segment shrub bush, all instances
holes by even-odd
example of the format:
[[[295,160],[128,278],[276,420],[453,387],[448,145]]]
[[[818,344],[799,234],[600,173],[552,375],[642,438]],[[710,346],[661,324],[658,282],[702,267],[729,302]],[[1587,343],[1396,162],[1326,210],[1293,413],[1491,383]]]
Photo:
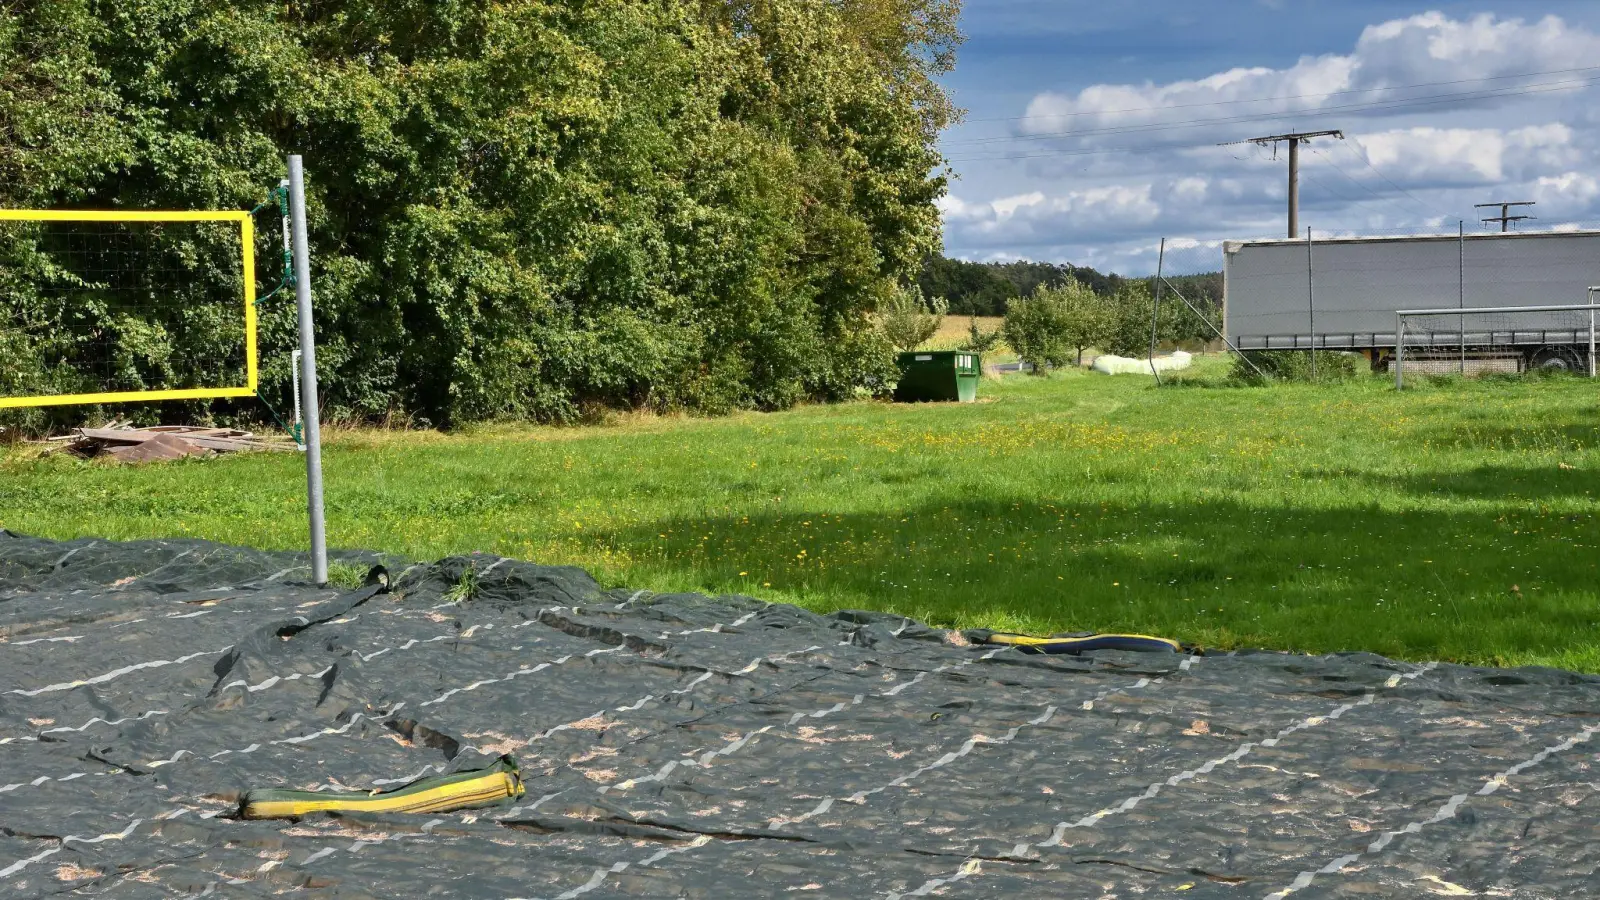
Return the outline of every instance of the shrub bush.
[[[1246,351],[1244,355],[1260,370],[1260,375],[1238,355],[1234,355],[1231,377],[1239,381],[1260,382],[1263,374],[1269,380],[1294,381],[1311,381],[1311,351],[1273,350],[1269,351]],[[1315,352],[1317,381],[1346,381],[1356,377],[1364,360],[1357,354],[1344,352],[1319,350]]]

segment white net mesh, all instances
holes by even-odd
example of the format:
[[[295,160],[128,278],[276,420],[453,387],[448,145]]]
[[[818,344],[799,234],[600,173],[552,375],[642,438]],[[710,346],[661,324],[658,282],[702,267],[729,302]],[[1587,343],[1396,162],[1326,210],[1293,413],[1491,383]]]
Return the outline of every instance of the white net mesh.
[[[1396,355],[1405,375],[1459,375],[1510,374],[1549,369],[1588,373],[1597,311],[1591,304],[1511,310],[1437,310],[1399,313],[1400,340]]]
[[[245,308],[246,291],[241,228],[239,221],[82,221],[0,220],[0,407],[31,398],[230,388],[245,385],[248,342]]]

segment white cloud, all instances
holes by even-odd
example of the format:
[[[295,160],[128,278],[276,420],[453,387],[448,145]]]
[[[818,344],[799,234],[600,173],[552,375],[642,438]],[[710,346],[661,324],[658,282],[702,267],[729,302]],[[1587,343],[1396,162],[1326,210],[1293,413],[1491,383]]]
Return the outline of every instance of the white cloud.
[[[1537,199],[1541,224],[1563,217],[1600,222],[1600,152],[1600,118],[1589,82],[1600,59],[1600,35],[1552,16],[1535,20],[1479,15],[1458,19],[1435,11],[1368,25],[1347,53],[1308,55],[1283,68],[1241,66],[1165,83],[1100,83],[1069,92],[1043,91],[1035,94],[1008,136],[952,142],[946,152],[962,165],[980,166],[996,198],[950,197],[944,205],[947,248],[970,259],[998,255],[1077,262],[1132,270],[1151,269],[1160,236],[1188,235],[1203,249],[1221,239],[1277,234],[1283,229],[1284,163],[1272,150],[1246,145],[1215,147],[1220,142],[1288,130],[1342,128],[1349,140],[1314,142],[1303,159],[1302,224],[1340,233],[1452,226],[1458,218],[1474,221],[1473,203],[1502,199]]]
[[[1352,53],[1304,57],[1290,68],[1236,68],[1201,78],[1158,85],[1093,85],[1072,95],[1040,92],[1030,103],[1018,133],[1028,136],[1060,135],[1103,138],[1141,133],[1239,130],[1240,119],[1270,116],[1342,115],[1359,117],[1402,114],[1406,109],[1424,109],[1443,93],[1503,93],[1524,88],[1528,84],[1505,76],[1592,66],[1600,53],[1600,37],[1550,16],[1532,24],[1519,19],[1499,20],[1486,13],[1465,21],[1430,12],[1365,28]],[[1579,90],[1580,75],[1539,77],[1540,91]],[[1444,81],[1454,82],[1446,87],[1411,87]],[[1388,108],[1373,110],[1352,109],[1386,103]]]
[[[1559,213],[1565,211],[1587,211],[1600,196],[1600,180],[1591,175],[1578,172],[1565,172],[1558,175],[1539,177],[1535,183],[1533,197],[1546,213]]]
[[[1581,153],[1573,144],[1574,132],[1561,122],[1509,130],[1420,127],[1393,130],[1353,138],[1372,163],[1391,177],[1399,175],[1415,182],[1435,178],[1451,181],[1464,180],[1481,183],[1499,182],[1528,171],[1569,165],[1581,159]]]

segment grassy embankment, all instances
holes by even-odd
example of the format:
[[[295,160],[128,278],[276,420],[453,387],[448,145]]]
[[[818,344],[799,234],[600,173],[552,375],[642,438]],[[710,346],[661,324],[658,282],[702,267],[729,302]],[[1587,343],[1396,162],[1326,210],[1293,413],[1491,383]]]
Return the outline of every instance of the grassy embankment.
[[[749,594],[824,610],[856,606],[889,610],[941,624],[1031,630],[1136,630],[1220,645],[1320,651],[1365,649],[1404,658],[1547,664],[1600,672],[1600,531],[1595,518],[1600,465],[1600,397],[1586,380],[1434,384],[1398,396],[1384,380],[1316,386],[1154,388],[1143,378],[1066,373],[985,379],[980,404],[911,406],[864,403],[708,420],[642,418],[590,429],[490,428],[460,434],[333,432],[325,458],[332,544],[383,549],[421,559],[477,550],[587,567],[608,584]],[[295,455],[264,454],[132,468],[15,452],[0,459],[0,527],[59,538],[189,536],[274,548],[303,545],[302,461]],[[1206,360],[1201,374],[1220,372],[1221,360]]]

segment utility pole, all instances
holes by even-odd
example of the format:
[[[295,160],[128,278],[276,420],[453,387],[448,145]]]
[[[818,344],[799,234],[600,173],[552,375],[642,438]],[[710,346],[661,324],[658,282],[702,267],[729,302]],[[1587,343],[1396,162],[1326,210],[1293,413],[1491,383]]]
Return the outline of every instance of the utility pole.
[[[1299,236],[1299,146],[1314,138],[1325,137],[1333,137],[1343,140],[1344,136],[1341,130],[1323,130],[1323,131],[1291,133],[1265,136],[1220,144],[1218,146],[1226,146],[1250,143],[1262,146],[1272,145],[1275,152],[1277,143],[1287,143],[1289,167],[1288,182],[1288,237],[1296,240]]]
[[[1500,216],[1482,217],[1481,222],[1485,223],[1500,222],[1502,233],[1508,232],[1510,222],[1529,220],[1537,217],[1529,215],[1510,215],[1510,207],[1537,205],[1535,201],[1516,201],[1512,202],[1496,202],[1481,204],[1476,204],[1474,208],[1499,208],[1501,212]]]

